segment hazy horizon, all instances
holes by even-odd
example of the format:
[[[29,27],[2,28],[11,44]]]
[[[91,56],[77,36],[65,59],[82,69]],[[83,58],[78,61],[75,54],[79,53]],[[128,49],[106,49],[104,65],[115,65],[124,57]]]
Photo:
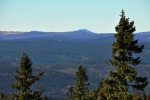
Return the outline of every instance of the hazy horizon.
[[[8,32],[11,34],[17,34],[20,32],[22,33],[27,32],[54,32],[58,33],[65,32],[73,32],[81,30],[85,30],[83,29],[76,29],[78,30],[68,31],[59,31],[61,32],[53,31],[42,31],[36,30],[26,31],[7,31],[3,30],[1,31],[0,29],[0,32]],[[91,30],[85,29],[93,33],[100,34],[112,34],[110,33],[114,34],[117,32],[102,32],[98,33],[94,32]],[[143,31],[139,32],[134,32],[133,34],[146,32],[150,32],[150,31]],[[18,32],[18,33],[14,33],[17,32]],[[11,33],[11,32],[12,32],[13,33]],[[8,34],[9,33],[7,33],[7,34]]]

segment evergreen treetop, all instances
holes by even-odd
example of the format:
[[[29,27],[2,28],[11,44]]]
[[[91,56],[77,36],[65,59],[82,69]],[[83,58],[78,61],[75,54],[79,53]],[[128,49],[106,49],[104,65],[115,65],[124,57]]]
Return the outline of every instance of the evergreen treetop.
[[[42,95],[42,91],[44,91],[40,88],[38,88],[38,90],[33,92],[30,88],[31,85],[35,83],[34,82],[40,79],[41,75],[43,75],[44,72],[40,72],[34,75],[32,75],[32,67],[31,69],[32,63],[27,54],[23,53],[22,57],[21,58],[20,65],[20,69],[15,71],[17,72],[16,73],[19,75],[14,75],[14,77],[16,81],[15,83],[11,85],[11,87],[16,89],[19,90],[19,93],[15,94],[12,94],[12,100],[36,100],[34,99],[38,100],[42,100],[41,95]]]
[[[104,82],[104,86],[102,90],[100,91],[104,93],[107,100],[129,100],[132,98],[131,94],[127,92],[129,88],[130,84],[130,82],[135,80],[137,76],[137,71],[133,68],[140,63],[140,57],[135,57],[132,55],[136,54],[141,53],[144,47],[144,45],[140,45],[138,44],[138,40],[134,40],[134,36],[133,32],[135,32],[135,30],[134,21],[129,22],[129,18],[126,18],[124,10],[122,10],[120,17],[121,17],[119,22],[115,29],[117,33],[115,34],[114,35],[116,39],[116,40],[112,45],[112,60],[109,60],[113,67],[114,66],[116,70],[114,71],[110,71],[109,76],[109,78],[103,79],[101,80]]]
[[[88,90],[89,83],[88,82],[88,76],[87,76],[85,68],[84,69],[81,65],[78,67],[78,71],[76,72],[75,73],[74,82],[74,86],[72,86],[69,88],[67,96],[69,100],[87,100],[84,98],[87,98]]]

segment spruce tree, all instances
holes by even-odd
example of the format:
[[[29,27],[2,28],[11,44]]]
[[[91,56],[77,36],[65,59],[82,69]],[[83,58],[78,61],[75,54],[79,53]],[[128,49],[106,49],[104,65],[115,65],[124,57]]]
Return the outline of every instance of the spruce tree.
[[[15,71],[17,72],[16,73],[19,75],[14,75],[14,77],[16,81],[15,83],[11,85],[11,87],[18,90],[19,92],[15,94],[12,94],[12,100],[42,100],[42,96],[41,98],[42,92],[43,91],[40,87],[39,85],[37,89],[37,90],[33,92],[30,88],[31,85],[34,84],[35,81],[39,80],[41,76],[44,72],[40,72],[34,75],[32,75],[32,67],[31,69],[32,63],[27,54],[23,53],[22,57],[21,58],[20,65],[20,69]]]
[[[82,68],[81,64],[78,68],[78,70],[75,74],[75,79],[74,77],[75,83],[75,88],[74,86],[75,90],[75,97],[76,99],[74,100],[80,100],[84,98],[88,92],[88,87],[89,85],[88,80],[88,76],[87,76],[85,68]]]
[[[105,96],[107,99],[108,100],[130,100],[132,97],[130,93],[128,93],[129,86],[131,86],[130,83],[131,82],[132,82],[136,79],[137,75],[137,71],[133,68],[140,63],[140,57],[134,57],[133,54],[137,54],[142,52],[142,50],[144,47],[144,45],[140,45],[138,44],[138,40],[134,40],[134,34],[133,34],[135,31],[134,21],[129,22],[129,18],[126,18],[124,10],[123,9],[120,16],[122,16],[121,17],[119,22],[115,29],[117,33],[115,34],[114,35],[116,39],[116,40],[112,45],[112,60],[110,60],[111,65],[114,66],[115,70],[116,71],[110,71],[109,76],[109,78],[103,79],[102,79],[104,83],[104,88],[100,91],[104,92]]]
[[[74,86],[70,87],[68,91],[69,92],[68,95],[69,93],[68,98],[70,100],[84,100],[86,97],[87,96],[89,83],[88,82],[88,76],[87,76],[85,68],[82,68],[81,64],[78,68],[78,70],[79,71],[75,72],[75,76],[74,79],[75,83]]]

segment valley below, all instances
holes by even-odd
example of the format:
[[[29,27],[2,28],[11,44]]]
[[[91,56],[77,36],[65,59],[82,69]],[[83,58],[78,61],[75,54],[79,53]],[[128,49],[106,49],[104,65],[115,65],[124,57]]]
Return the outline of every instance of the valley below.
[[[33,64],[32,66],[33,70],[33,74],[41,71],[45,71],[44,75],[43,75],[39,81],[35,83],[32,88],[34,89],[37,84],[41,85],[42,89],[44,90],[44,94],[51,98],[55,98],[59,100],[60,98],[64,98],[64,100],[69,87],[74,84],[74,75],[79,65],[82,65],[87,71],[88,77],[89,75],[90,88],[97,88],[101,77],[102,78],[107,77],[110,70],[114,70],[114,69],[108,61],[112,59],[111,58],[112,43],[114,40],[112,33],[110,36],[106,36],[97,38],[90,38],[85,39],[77,38],[73,39],[55,38],[39,38],[39,37],[19,39],[4,39],[0,40],[0,80],[1,78],[0,85],[0,92],[4,93],[9,94],[16,91],[9,86],[15,82],[13,76],[15,73],[15,69],[19,69],[20,59],[22,58],[20,58],[23,52],[27,53]],[[150,43],[147,38],[147,41],[142,41],[138,44],[142,44],[146,45],[142,53],[134,56],[140,56],[141,58],[141,63],[137,66],[134,68],[138,71],[139,75],[140,76],[149,78],[148,79],[149,82],[150,80],[150,61],[149,63],[150,57]],[[149,95],[150,91],[150,85],[147,85],[146,91]]]

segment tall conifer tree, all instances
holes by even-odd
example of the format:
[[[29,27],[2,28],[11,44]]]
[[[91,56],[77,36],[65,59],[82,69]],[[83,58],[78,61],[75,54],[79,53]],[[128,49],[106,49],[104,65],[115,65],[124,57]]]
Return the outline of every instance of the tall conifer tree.
[[[74,77],[75,83],[75,88],[74,86],[75,90],[75,97],[76,99],[74,100],[80,100],[84,98],[88,92],[88,87],[89,85],[88,80],[88,76],[87,76],[85,68],[82,68],[81,64],[78,68],[78,70],[75,74],[75,79]]]
[[[75,82],[74,86],[70,87],[68,91],[69,92],[68,95],[67,94],[69,100],[85,100],[86,96],[87,96],[89,83],[88,82],[88,76],[87,76],[85,68],[82,68],[81,64],[78,68],[78,70],[75,74],[74,80]]]
[[[31,69],[32,63],[27,54],[23,53],[22,58],[21,56],[20,69],[15,71],[17,72],[16,73],[19,75],[14,75],[14,77],[16,81],[15,83],[10,86],[13,88],[19,90],[19,92],[15,94],[12,94],[12,100],[42,100],[42,96],[41,98],[42,92],[43,91],[40,87],[39,85],[37,89],[39,90],[33,92],[30,88],[30,87],[35,81],[39,80],[41,76],[44,72],[40,72],[34,75],[32,75],[32,67]]]
[[[129,18],[126,18],[124,10],[123,9],[121,13],[120,17],[121,16],[120,20],[118,24],[115,28],[116,32],[118,32],[114,35],[116,39],[116,41],[111,45],[113,46],[112,51],[112,60],[109,60],[113,67],[114,66],[116,70],[114,71],[110,71],[109,76],[109,78],[105,79],[103,79],[104,84],[104,88],[101,91],[105,92],[105,97],[106,95],[107,100],[129,100],[132,98],[131,94],[127,92],[129,88],[131,82],[135,80],[137,75],[137,71],[133,68],[140,63],[140,57],[133,57],[133,54],[137,54],[142,52],[142,50],[144,47],[144,45],[140,45],[138,44],[138,40],[134,40],[134,36],[133,32],[135,32],[135,30],[134,21],[129,22]]]

